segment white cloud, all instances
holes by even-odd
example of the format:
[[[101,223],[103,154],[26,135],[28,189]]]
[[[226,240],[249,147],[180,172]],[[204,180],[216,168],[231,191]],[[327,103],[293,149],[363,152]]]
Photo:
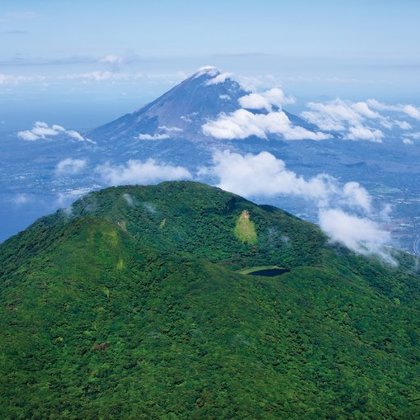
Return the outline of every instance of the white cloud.
[[[134,72],[122,72],[113,70],[115,71],[103,70],[98,70],[81,73],[73,73],[57,76],[52,76],[48,77],[48,80],[55,81],[69,80],[79,82],[83,84],[90,83],[109,82],[113,83],[120,82],[134,82],[141,80],[151,83],[157,83],[155,82],[172,84],[177,83],[181,80],[185,79],[186,75],[182,72],[170,73],[156,73]],[[118,63],[112,65],[117,67]]]
[[[77,189],[72,189],[61,192],[58,194],[56,204],[60,207],[66,207],[68,206],[76,200],[91,191],[91,188],[75,188]],[[71,208],[70,208],[66,210],[68,211],[67,212],[71,213]]]
[[[129,72],[123,72],[115,71],[119,63],[109,64],[113,66],[112,71],[106,70],[96,70],[80,73],[72,73],[56,75],[50,74],[38,75],[40,74],[26,75],[0,73],[0,85],[15,86],[25,83],[43,83],[44,86],[51,83],[66,81],[72,81],[84,84],[106,82],[110,83],[125,82],[134,82],[141,80],[150,83],[161,83],[172,84],[177,83],[186,77],[185,73],[181,72],[163,74],[159,73]]]
[[[218,186],[222,189],[236,193],[243,196],[273,196],[281,194],[291,194],[303,196],[310,196],[311,198],[322,199],[328,196],[328,183],[323,180],[321,176],[308,182],[291,171],[287,170],[284,162],[267,152],[262,152],[257,155],[248,154],[244,155],[227,151],[221,152],[216,152],[213,157],[213,166],[211,169],[211,174],[216,175],[219,180]]]
[[[277,112],[271,112],[267,114],[256,114],[244,109],[240,109],[229,114],[222,114],[215,120],[207,122],[202,126],[202,130],[205,135],[220,139],[244,139],[251,136],[255,136],[266,139],[268,134],[275,134],[283,136],[287,140],[298,140],[302,139],[323,140],[330,137],[323,132],[313,132],[292,124],[285,113],[281,111]]]
[[[361,186],[358,182],[351,181],[343,185],[342,193],[340,192],[341,197],[338,201],[343,204],[347,204],[351,207],[358,207],[363,210],[367,213],[371,212],[372,199],[366,189]]]
[[[365,102],[358,102],[351,105],[351,108],[355,111],[360,115],[370,119],[381,119],[382,117],[380,114],[373,110],[369,108],[369,105]]]
[[[252,77],[240,75],[235,76],[235,80],[238,82],[242,89],[248,92],[256,92],[265,89],[269,89],[273,86],[280,86],[282,81],[270,74],[264,74],[266,75],[261,75],[257,77]]]
[[[18,137],[26,141],[35,141],[41,138],[37,135],[28,130],[25,131],[22,131],[18,132]]]
[[[411,117],[417,120],[420,120],[420,107],[416,107],[412,105],[406,105],[402,107],[403,112],[404,112]]]
[[[146,161],[130,160],[124,165],[115,165],[107,164],[98,166],[96,170],[102,177],[107,184],[112,185],[143,184],[151,184],[162,181],[169,180],[174,180],[189,179],[192,177],[190,172],[185,168],[181,166],[174,166],[167,164],[157,162],[153,159],[149,159]]]
[[[408,130],[412,129],[412,125],[405,121],[401,121],[397,120],[393,122],[401,129],[404,130]]]
[[[349,128],[348,134],[346,135],[347,139],[354,140],[364,140],[379,143],[381,143],[384,136],[383,132],[380,130],[362,126],[354,126]]]
[[[76,140],[81,141],[87,140],[81,134],[75,130],[66,130],[65,133],[70,137]]]
[[[56,166],[56,173],[61,175],[62,174],[76,174],[80,172],[86,167],[87,161],[84,159],[79,159],[68,158],[61,160]]]
[[[207,65],[200,68],[196,71],[192,77],[195,78],[202,77],[200,76],[207,75],[213,77],[219,76],[220,72],[215,66]]]
[[[413,140],[408,138],[405,138],[402,140],[403,144],[409,145],[413,145],[414,143],[414,141]]]
[[[311,111],[306,111],[301,114],[303,118],[316,125],[322,130],[343,131],[346,129],[346,124],[356,125],[360,125],[362,120],[361,116],[357,111],[340,99],[336,99],[336,100],[324,103],[318,102],[311,102],[306,105]]]
[[[64,79],[75,80],[90,81],[94,81],[99,82],[97,81],[120,80],[125,80],[129,77],[124,73],[116,73],[109,71],[93,71],[91,72],[82,73],[76,74],[70,74],[63,77]]]
[[[378,128],[378,125],[389,130],[395,128],[402,130],[409,130],[413,128],[409,122],[399,119],[393,119],[388,115],[383,115],[377,111],[399,113],[400,117],[409,116],[420,121],[420,109],[412,105],[391,105],[380,102],[374,99],[370,99],[364,102],[358,102],[354,103],[337,99],[336,100],[325,102],[311,102],[307,104],[308,110],[301,113],[301,116],[308,121],[316,125],[322,130],[343,132],[343,137],[352,140],[362,140],[376,142],[380,143],[384,137],[384,133]],[[371,127],[366,125],[367,121],[377,126]]]
[[[126,202],[129,206],[130,207],[134,207],[134,201],[133,197],[129,194],[128,193],[124,193],[122,196]]]
[[[369,105],[371,107],[378,110],[385,111],[396,112],[405,114],[413,118],[413,119],[420,120],[420,107],[417,107],[411,104],[402,104],[394,105],[388,104],[378,101],[374,99],[370,99],[366,101]]]
[[[294,98],[286,96],[283,91],[279,88],[275,88],[259,93],[251,93],[240,98],[239,99],[239,103],[242,108],[256,110],[260,109],[264,109],[269,112],[273,110],[273,106],[281,109],[282,106],[286,104],[290,104],[295,102]]]
[[[323,103],[319,102],[311,102],[307,104],[309,111],[302,112],[301,116],[311,123],[316,125],[322,130],[343,132],[344,137],[351,140],[363,140],[381,143],[384,136],[382,131],[377,128],[372,128],[365,125],[366,120],[373,120],[386,128],[392,128],[394,124],[390,119],[380,114],[371,108],[368,102],[361,102],[353,103],[344,101],[339,99]]]
[[[174,136],[174,133],[179,133],[183,132],[183,129],[174,126],[172,127],[164,126],[164,125],[158,127],[157,132],[153,134],[149,133],[142,133],[138,134],[137,139],[142,140],[163,140],[168,139]]]
[[[201,173],[216,176],[218,180],[218,187],[248,197],[263,196],[267,197],[279,195],[293,195],[314,201],[319,206],[327,206],[332,202],[339,202],[345,206],[362,210],[366,212],[371,212],[371,199],[368,192],[356,182],[349,182],[342,187],[335,178],[325,174],[320,174],[307,180],[286,168],[284,161],[267,152],[262,152],[256,155],[250,154],[243,155],[226,150],[222,152],[218,151],[213,156],[213,167],[201,170]]]
[[[59,135],[64,135],[78,141],[85,141],[92,142],[91,140],[84,137],[78,132],[74,130],[68,130],[61,126],[55,124],[51,126],[44,122],[36,122],[31,130],[19,131],[16,135],[23,140],[28,141],[34,141],[42,139],[45,139]]]
[[[116,55],[110,54],[105,56],[99,60],[101,63],[110,64],[114,64],[112,65],[124,63],[122,62],[124,61],[123,57]]]
[[[163,125],[164,126],[159,126],[158,129],[159,130],[169,133],[172,132],[181,132],[184,130],[180,128],[175,126],[168,127]]]
[[[390,243],[391,237],[389,232],[383,230],[379,224],[367,218],[351,215],[340,209],[320,209],[319,214],[319,223],[322,230],[330,237],[333,242],[337,242],[358,253],[365,255],[378,255],[390,263],[395,263],[387,251],[386,246]]]
[[[400,111],[401,107],[397,105],[394,105],[386,104],[375,99],[369,99],[365,102],[373,109],[375,109],[381,111]]]
[[[418,140],[420,139],[420,132],[416,132],[412,133],[406,133],[406,137],[407,136],[413,139]]]
[[[211,79],[206,82],[206,86],[208,86],[220,84],[224,83],[224,82],[232,77],[232,73],[224,72],[226,73],[221,73],[217,75]]]
[[[137,138],[140,140],[162,140],[170,138],[171,137],[167,134],[154,134],[140,133]]]
[[[27,76],[8,74],[0,73],[0,85],[18,85],[25,82],[42,81],[46,79],[44,76],[39,76],[35,75],[31,76]]]

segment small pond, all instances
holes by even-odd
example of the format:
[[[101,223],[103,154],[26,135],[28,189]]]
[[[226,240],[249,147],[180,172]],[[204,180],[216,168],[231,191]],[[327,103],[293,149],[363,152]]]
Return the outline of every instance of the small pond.
[[[246,273],[249,275],[259,276],[263,276],[272,277],[281,275],[290,271],[289,269],[283,268],[270,268],[266,269],[260,269]]]

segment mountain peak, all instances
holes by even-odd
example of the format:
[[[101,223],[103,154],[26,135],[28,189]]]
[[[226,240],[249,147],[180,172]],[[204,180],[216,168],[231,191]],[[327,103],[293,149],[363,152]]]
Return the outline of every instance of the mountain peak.
[[[208,140],[212,135],[204,131],[203,127],[210,121],[214,121],[222,115],[230,115],[243,108],[240,100],[251,93],[237,82],[231,73],[219,71],[215,66],[205,66],[200,68],[191,76],[152,102],[140,109],[98,128],[89,134],[91,138],[100,142],[122,140],[129,143],[134,151],[138,148],[138,141],[159,141],[171,139],[194,140]],[[312,130],[305,122],[298,117],[284,111],[288,120],[295,125]],[[256,112],[261,112],[258,108]]]
[[[202,77],[200,76],[206,75],[211,77],[215,77],[222,73],[214,66],[210,65],[206,65],[206,66],[201,67],[194,73],[192,77],[195,78]]]
[[[202,131],[202,126],[206,121],[215,119],[218,115],[235,111],[239,106],[239,98],[249,93],[242,88],[239,83],[234,80],[231,73],[221,72],[214,66],[205,66],[200,68],[191,76],[149,104],[134,112],[126,115],[110,123],[95,130],[91,134],[92,138],[113,140],[117,139],[146,140],[165,140],[171,138],[178,138],[194,140],[206,138]]]

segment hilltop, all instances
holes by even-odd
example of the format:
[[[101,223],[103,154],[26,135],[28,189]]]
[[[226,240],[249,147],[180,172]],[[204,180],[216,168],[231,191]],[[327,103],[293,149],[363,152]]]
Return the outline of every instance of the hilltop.
[[[416,417],[418,394],[418,363],[419,276],[415,271],[413,258],[401,252],[398,267],[384,265],[381,261],[357,256],[344,248],[332,245],[317,227],[274,207],[257,205],[233,194],[195,182],[167,182],[154,186],[115,187],[92,193],[75,202],[70,211],[60,211],[41,219],[0,246],[0,408],[5,418],[51,417],[72,418],[117,417],[261,418]]]

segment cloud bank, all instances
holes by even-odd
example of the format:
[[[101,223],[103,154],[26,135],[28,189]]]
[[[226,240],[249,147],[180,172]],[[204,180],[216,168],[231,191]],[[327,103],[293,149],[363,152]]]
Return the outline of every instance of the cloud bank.
[[[360,254],[367,255],[378,255],[387,261],[393,262],[384,246],[390,243],[391,239],[390,233],[382,229],[379,224],[372,220],[364,217],[358,217],[347,213],[340,209],[320,209],[319,214],[319,224],[322,230],[329,235],[332,240],[342,244]]]
[[[333,138],[332,132],[341,134],[341,138],[356,141],[367,141],[381,144],[385,137],[384,130],[398,129],[407,131],[412,129],[412,125],[407,121],[400,119],[407,116],[420,121],[420,108],[410,104],[388,105],[372,99],[366,101],[352,102],[339,99],[323,102],[310,102],[306,105],[307,109],[301,113],[301,117],[318,129],[293,125],[282,109],[283,105],[294,103],[294,98],[286,96],[281,88],[273,88],[260,92],[250,89],[248,93],[238,99],[238,109],[230,113],[221,113],[217,118],[207,121],[202,127],[202,133],[213,138],[230,140],[237,139],[243,139],[253,136],[266,139],[271,135],[277,135],[286,140],[321,140]],[[213,77],[205,84],[215,84],[224,82],[231,75],[227,73],[219,73],[214,67],[206,67],[199,71],[196,75],[208,74]],[[381,111],[399,112],[399,118],[392,118]]]
[[[167,164],[157,162],[153,159],[149,159],[143,162],[138,160],[130,160],[124,165],[115,165],[107,164],[98,166],[96,170],[108,185],[150,184],[168,180],[174,180],[191,179],[192,177],[191,173],[185,168],[181,166],[174,166]]]
[[[400,104],[396,105],[388,104],[378,101],[374,99],[370,99],[366,102],[371,108],[380,111],[387,111],[400,113],[405,114],[416,120],[420,120],[420,107],[417,107],[411,104]]]
[[[235,139],[243,139],[254,136],[265,139],[270,135],[277,135],[287,140],[297,140],[301,139],[322,140],[329,138],[329,135],[321,132],[314,132],[299,126],[295,126],[281,109],[283,105],[287,104],[294,103],[294,98],[286,96],[280,88],[275,88],[260,92],[252,92],[239,98],[238,105],[240,108],[230,113],[221,113],[216,119],[207,121],[202,127],[203,134],[218,139],[230,140]],[[225,74],[220,74],[209,81],[213,81],[222,76],[221,80],[226,78]]]
[[[385,136],[383,130],[388,130],[397,129],[405,131],[412,129],[412,125],[407,121],[400,119],[408,116],[416,120],[420,120],[420,109],[412,105],[390,105],[382,103],[374,99],[370,99],[364,102],[353,102],[336,99],[336,100],[324,102],[310,102],[305,106],[309,109],[301,113],[301,117],[309,122],[326,131],[334,131],[341,132],[344,138],[350,140],[360,140],[381,143]],[[389,115],[385,115],[380,112],[385,112],[398,113],[398,117],[394,118]]]
[[[10,74],[0,73],[0,85],[18,85],[22,83],[35,82],[40,82],[45,80],[47,78],[44,76],[33,75],[31,76]]]
[[[206,84],[207,86],[216,85],[224,83],[224,82],[232,77],[232,73],[224,72],[226,73],[221,73],[206,82]]]
[[[21,139],[27,141],[36,141],[42,139],[46,139],[60,135],[63,135],[72,139],[79,141],[85,141],[92,142],[90,139],[83,137],[80,133],[75,130],[68,130],[61,126],[55,124],[51,126],[44,122],[36,122],[31,130],[19,131],[16,135]]]
[[[213,156],[213,164],[211,168],[206,169],[201,173],[206,173],[217,177],[219,188],[249,197],[255,196],[270,197],[278,195],[292,195],[311,200],[316,202],[318,206],[328,206],[333,202],[338,202],[345,206],[361,209],[366,212],[371,212],[371,199],[367,191],[357,182],[349,182],[341,186],[335,178],[326,174],[319,174],[314,177],[307,179],[286,168],[285,162],[268,152],[262,152],[256,155],[250,154],[243,155],[226,150],[216,152]]]
[[[295,103],[295,99],[291,97],[287,97],[283,91],[279,88],[274,88],[261,93],[251,93],[240,98],[239,99],[239,103],[242,108],[249,109],[253,110],[264,109],[269,112],[273,111],[273,107],[276,107],[280,109],[283,105]]]
[[[366,121],[371,120],[375,120],[383,125],[392,126],[392,124],[389,120],[370,108],[366,102],[349,103],[337,98],[336,100],[322,103],[320,102],[311,102],[307,104],[308,111],[301,112],[301,117],[309,122],[318,126],[321,130],[343,132],[344,137],[350,140],[362,140],[376,142],[382,142],[384,135],[380,129],[370,127],[365,125]]]
[[[331,137],[323,132],[312,132],[302,127],[293,125],[287,116],[283,111],[270,112],[266,114],[255,114],[245,109],[240,109],[228,114],[222,114],[215,120],[205,123],[202,127],[202,131],[205,135],[220,139],[230,140],[235,139],[243,139],[254,136],[264,139],[269,135],[278,135],[287,140],[298,140],[302,139],[321,140]]]

